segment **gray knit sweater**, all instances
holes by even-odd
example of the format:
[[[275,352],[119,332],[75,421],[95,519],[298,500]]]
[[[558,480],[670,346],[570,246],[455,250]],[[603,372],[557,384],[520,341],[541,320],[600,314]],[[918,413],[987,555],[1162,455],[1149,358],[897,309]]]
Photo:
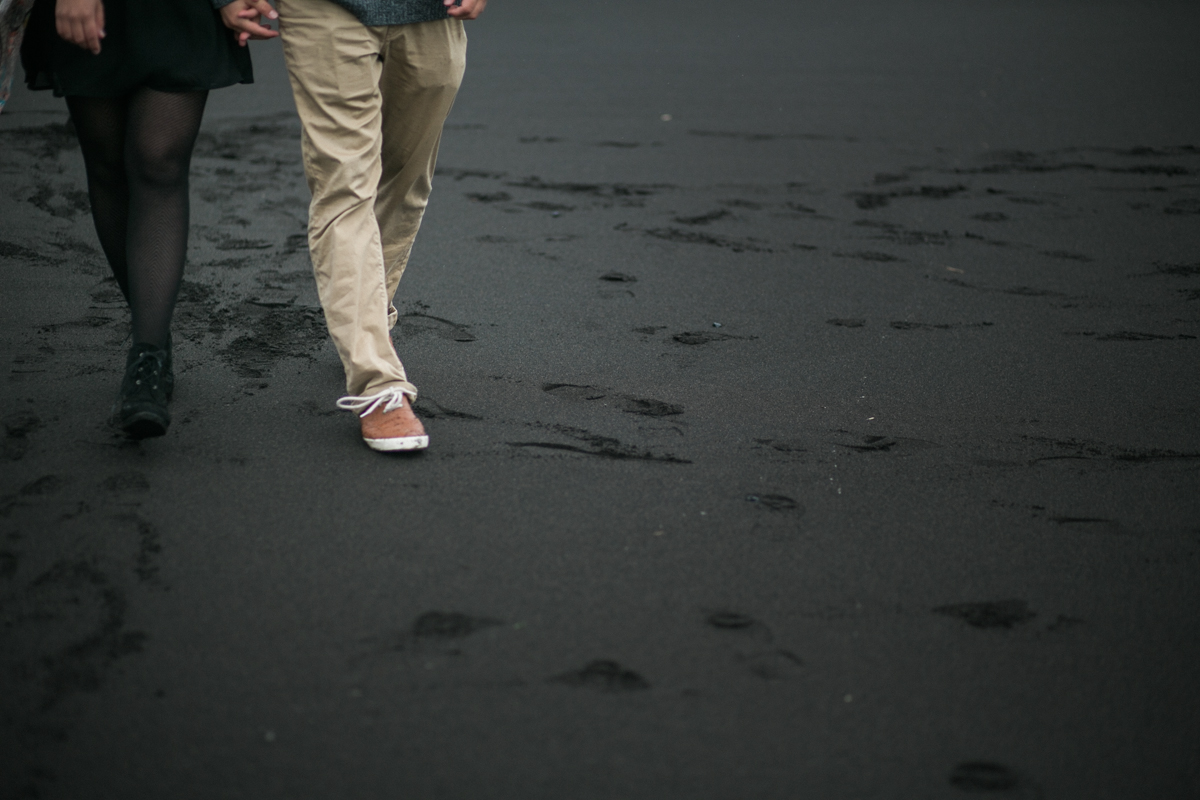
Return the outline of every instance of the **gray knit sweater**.
[[[350,11],[365,25],[372,26],[397,25],[429,21],[447,18],[448,14],[442,0],[332,0]],[[233,0],[212,0],[214,7],[221,8]],[[302,2],[327,2],[330,0],[298,0]]]

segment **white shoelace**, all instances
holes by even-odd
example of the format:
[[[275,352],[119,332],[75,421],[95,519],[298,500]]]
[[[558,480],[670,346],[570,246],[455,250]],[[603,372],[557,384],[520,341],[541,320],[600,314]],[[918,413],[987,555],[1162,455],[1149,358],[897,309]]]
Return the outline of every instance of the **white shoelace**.
[[[365,417],[381,406],[384,414],[402,407],[405,395],[411,393],[399,388],[388,388],[376,395],[368,396],[349,396],[341,398],[337,401],[337,408],[359,412],[359,417]]]

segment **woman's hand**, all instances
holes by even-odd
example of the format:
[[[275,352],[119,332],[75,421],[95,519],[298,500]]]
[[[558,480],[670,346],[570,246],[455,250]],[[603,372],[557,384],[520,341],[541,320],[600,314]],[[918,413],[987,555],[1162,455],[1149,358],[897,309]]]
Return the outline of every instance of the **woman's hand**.
[[[262,40],[277,37],[279,32],[261,24],[264,17],[271,20],[278,19],[278,13],[267,0],[235,0],[219,9],[225,25],[236,33],[239,45],[244,47],[250,39]]]
[[[102,0],[57,0],[55,12],[57,34],[63,39],[90,51],[94,54],[99,54],[101,50],[101,39],[105,38],[104,23],[104,9]]]

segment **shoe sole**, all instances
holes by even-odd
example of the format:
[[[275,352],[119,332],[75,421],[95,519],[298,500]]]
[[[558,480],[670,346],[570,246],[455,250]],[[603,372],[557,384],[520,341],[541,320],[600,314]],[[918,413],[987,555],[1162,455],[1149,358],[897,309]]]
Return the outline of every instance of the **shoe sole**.
[[[382,452],[394,452],[420,450],[428,447],[429,439],[428,435],[382,439],[364,439],[364,441],[371,449]]]

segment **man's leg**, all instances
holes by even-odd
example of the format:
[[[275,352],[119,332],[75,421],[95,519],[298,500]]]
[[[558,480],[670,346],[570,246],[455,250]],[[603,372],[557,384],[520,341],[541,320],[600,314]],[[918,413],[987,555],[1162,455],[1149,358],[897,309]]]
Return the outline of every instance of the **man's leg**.
[[[279,7],[282,38],[289,74],[302,127],[303,159],[312,197],[309,220],[309,242],[318,291],[330,332],[345,368],[347,393],[353,396],[372,396],[393,388],[415,394],[390,340],[383,248],[374,209],[381,174],[382,100],[379,83],[382,72],[381,52],[387,28],[366,28],[352,14],[329,0],[281,0]]]
[[[382,235],[387,297],[391,303],[405,268],[427,204],[444,121],[452,106],[463,76],[466,53],[466,37],[461,20],[448,19],[436,21],[388,27],[382,50],[383,63],[380,84],[382,99],[382,174],[375,206],[375,211]],[[389,306],[389,324],[395,325],[396,308]]]

